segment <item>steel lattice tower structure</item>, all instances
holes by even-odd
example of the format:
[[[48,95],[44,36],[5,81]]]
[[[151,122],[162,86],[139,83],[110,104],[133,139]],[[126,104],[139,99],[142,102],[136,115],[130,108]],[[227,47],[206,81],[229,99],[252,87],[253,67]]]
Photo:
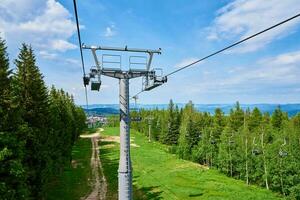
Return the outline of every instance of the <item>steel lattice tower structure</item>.
[[[83,45],[82,48],[91,50],[93,56],[96,64],[96,68],[92,68],[88,76],[84,76],[84,81],[85,85],[88,85],[91,79],[96,81],[91,81],[91,89],[99,91],[101,84],[101,75],[119,79],[119,93],[120,115],[120,156],[118,174],[118,192],[119,200],[132,200],[132,167],[130,153],[130,125],[131,117],[130,119],[129,96],[129,79],[141,77],[145,77],[144,86],[144,90],[150,90],[156,87],[161,85],[167,81],[165,77],[160,76],[156,75],[155,70],[150,70],[152,59],[154,54],[160,54],[162,50],[137,49],[123,48],[105,47],[87,46]],[[102,57],[102,63],[99,62],[96,52],[97,50],[106,51],[123,51],[139,53],[145,53],[149,55],[146,65],[145,69],[137,69],[121,70],[121,68],[104,68],[102,64],[104,62]],[[116,62],[110,62],[110,64],[116,64]]]

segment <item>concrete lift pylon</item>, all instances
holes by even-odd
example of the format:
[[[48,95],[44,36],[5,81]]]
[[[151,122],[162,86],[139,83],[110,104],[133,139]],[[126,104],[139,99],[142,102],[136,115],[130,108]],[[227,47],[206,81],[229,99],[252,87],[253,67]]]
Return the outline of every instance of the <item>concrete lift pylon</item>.
[[[91,50],[93,56],[96,64],[96,68],[91,68],[89,75],[84,77],[84,81],[88,84],[92,78],[97,81],[91,81],[91,89],[99,91],[101,84],[101,75],[119,79],[119,92],[120,114],[120,156],[118,174],[118,200],[132,200],[132,169],[130,153],[130,124],[129,93],[129,79],[141,77],[145,77],[145,85],[143,89],[148,91],[166,82],[168,80],[163,77],[157,77],[155,71],[156,70],[150,70],[152,59],[154,54],[161,54],[161,49],[155,50],[146,49],[126,48],[128,47],[122,48],[110,47],[90,46],[82,45],[82,48]],[[146,64],[146,69],[130,69],[125,71],[120,68],[105,68],[101,64],[97,56],[96,52],[97,50],[106,51],[123,51],[139,53],[147,53],[149,56],[148,60]],[[115,62],[110,62],[110,64],[118,64]]]

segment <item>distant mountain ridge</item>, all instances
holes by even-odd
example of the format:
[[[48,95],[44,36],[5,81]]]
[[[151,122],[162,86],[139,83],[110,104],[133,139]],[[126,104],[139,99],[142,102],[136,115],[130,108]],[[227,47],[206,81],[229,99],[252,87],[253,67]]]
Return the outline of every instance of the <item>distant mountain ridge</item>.
[[[256,107],[260,109],[260,111],[264,113],[267,112],[271,114],[279,105],[283,111],[288,113],[289,116],[293,116],[300,112],[300,103],[298,104],[240,104],[241,106],[244,110],[248,108],[251,110],[255,108]],[[117,104],[91,104],[93,105],[89,105],[89,109],[86,109],[86,106],[80,106],[87,112],[91,114],[93,113],[101,115],[119,114],[119,105]],[[222,110],[225,114],[229,114],[230,110],[236,105],[234,104],[194,104],[194,107],[199,111],[204,112],[208,112],[212,114],[213,114],[216,108],[221,108]],[[132,104],[130,105],[131,109],[137,108],[135,109],[166,109],[168,108],[168,104],[138,104],[136,105]],[[178,103],[176,105],[180,108],[182,108],[187,104],[183,103]]]

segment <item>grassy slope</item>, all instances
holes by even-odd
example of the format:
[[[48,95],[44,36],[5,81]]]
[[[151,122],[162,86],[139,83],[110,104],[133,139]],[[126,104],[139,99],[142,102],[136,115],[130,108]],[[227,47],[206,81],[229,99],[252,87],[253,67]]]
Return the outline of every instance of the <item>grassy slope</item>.
[[[179,159],[174,155],[167,153],[164,145],[155,142],[149,143],[143,135],[132,131],[131,136],[134,140],[134,143],[141,147],[131,147],[131,153],[133,165],[134,199],[181,199],[179,200],[188,199],[215,200],[221,199],[224,200],[240,199],[239,200],[271,200],[282,199],[275,194],[262,188],[252,186],[246,186],[243,181],[235,180],[225,176],[217,171],[212,169],[208,170],[203,169],[201,166],[191,162]],[[119,152],[119,144],[111,142],[101,142],[100,157],[108,183],[108,199],[117,199],[117,175]],[[118,135],[118,128],[106,128],[103,135]]]
[[[72,153],[72,159],[77,163],[73,166],[66,166],[62,175],[55,177],[53,181],[48,186],[46,200],[57,200],[61,199],[66,200],[74,200],[79,199],[87,194],[91,192],[91,187],[89,179],[91,178],[92,173],[90,165],[91,149],[91,143],[90,139],[84,139],[80,138],[76,143],[73,148]]]

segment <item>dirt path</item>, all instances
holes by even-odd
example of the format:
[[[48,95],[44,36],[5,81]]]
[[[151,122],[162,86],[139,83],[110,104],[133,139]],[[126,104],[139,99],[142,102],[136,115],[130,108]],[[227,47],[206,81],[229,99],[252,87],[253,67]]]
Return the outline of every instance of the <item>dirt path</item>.
[[[100,160],[99,154],[98,141],[100,138],[100,134],[98,133],[93,133],[95,134],[85,135],[80,136],[83,138],[91,138],[92,146],[93,152],[92,150],[91,162],[91,166],[93,174],[94,181],[93,182],[93,191],[83,200],[105,200],[106,196],[107,188],[107,184],[106,179],[104,175],[102,166]],[[100,128],[100,132],[104,131]]]

